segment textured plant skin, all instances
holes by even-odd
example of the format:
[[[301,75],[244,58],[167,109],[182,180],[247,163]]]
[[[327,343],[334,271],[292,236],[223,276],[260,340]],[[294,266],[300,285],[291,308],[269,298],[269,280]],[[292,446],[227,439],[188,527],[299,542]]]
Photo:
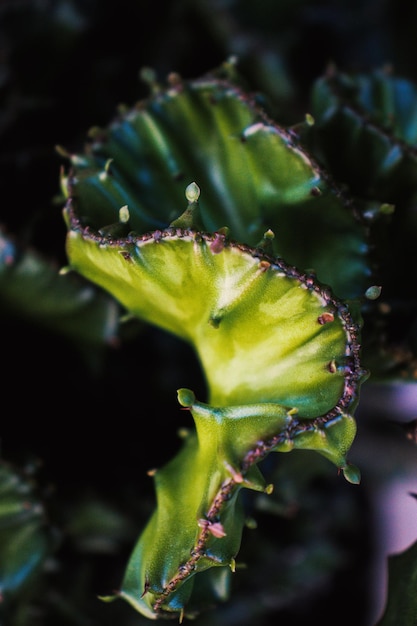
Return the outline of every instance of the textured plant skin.
[[[360,365],[360,316],[355,307],[335,296],[332,289],[318,280],[313,272],[299,269],[272,251],[273,230],[256,231],[257,245],[251,244],[260,206],[268,206],[268,195],[275,199],[262,220],[295,206],[305,212],[307,204],[324,195],[325,208],[330,197],[335,213],[336,231],[349,215],[356,236],[361,230],[332,187],[324,189],[326,179],[288,133],[264,122],[253,125],[253,110],[231,86],[201,83],[188,89],[177,87],[161,101],[157,96],[147,108],[126,114],[105,139],[96,130],[91,154],[70,157],[74,170],[61,178],[68,199],[63,212],[68,229],[67,250],[70,267],[112,294],[128,312],[185,340],[196,350],[207,383],[208,403],[197,400],[191,389],[177,389],[179,404],[191,412],[196,428],[187,435],[180,453],[154,474],[157,505],[132,554],[121,589],[107,600],[122,597],[148,618],[190,616],[226,597],[240,544],[245,518],[239,493],[242,488],[271,492],[257,466],[270,452],[288,452],[294,449],[313,449],[331,461],[353,483],[359,482],[359,471],[346,460],[356,432],[354,413],[366,373]],[[206,187],[191,183],[184,188],[189,205],[183,210],[177,195],[179,172],[196,166],[207,186],[208,201],[203,201]],[[132,186],[135,176],[152,186],[148,207]],[[200,132],[205,140],[178,166],[184,146]],[[172,107],[162,130],[155,123],[162,105]],[[247,169],[236,167],[250,137],[254,143],[246,155]],[[179,125],[183,131],[179,146],[167,140]],[[150,172],[143,154],[158,161]],[[215,107],[215,119],[200,114]],[[265,151],[271,150],[271,162],[265,161]],[[124,127],[134,120],[135,132]],[[233,126],[232,149],[223,145],[229,143]],[[127,160],[126,140],[132,153]],[[256,180],[248,183],[247,171]],[[328,238],[335,224],[330,220]],[[131,147],[141,145],[139,154]]]
[[[277,235],[269,241],[271,251],[297,267],[315,271],[319,280],[330,285],[340,298],[359,298],[369,285],[369,264],[367,242],[367,225],[361,218],[361,209],[303,147],[298,137],[299,129],[282,127],[269,118],[253,96],[231,82],[214,74],[197,80],[185,81],[173,74],[166,89],[153,86],[153,96],[131,108],[121,108],[118,117],[105,129],[92,128],[84,155],[68,155],[76,175],[71,179],[63,172],[62,183],[64,193],[77,199],[78,215],[88,215],[88,223],[97,230],[117,223],[119,209],[126,204],[130,214],[129,228],[139,234],[168,227],[179,215],[179,209],[183,204],[184,188],[194,180],[202,190],[199,206],[199,230],[212,233],[226,226],[231,239],[256,247],[268,229]]]

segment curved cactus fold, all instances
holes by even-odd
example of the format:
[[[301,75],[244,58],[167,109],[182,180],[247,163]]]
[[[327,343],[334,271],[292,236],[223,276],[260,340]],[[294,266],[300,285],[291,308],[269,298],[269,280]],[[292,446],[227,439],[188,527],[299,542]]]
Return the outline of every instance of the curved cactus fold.
[[[359,471],[346,460],[357,429],[354,417],[361,383],[367,375],[360,365],[360,315],[310,271],[301,270],[274,252],[272,225],[289,232],[278,243],[301,262],[301,267],[328,267],[328,251],[324,245],[346,226],[347,232],[335,245],[343,256],[355,257],[340,276],[329,271],[341,293],[352,293],[367,275],[361,226],[344,197],[298,145],[291,133],[267,121],[251,100],[231,85],[210,79],[185,84],[179,81],[131,111],[127,111],[106,131],[94,131],[94,142],[84,155],[71,155],[72,171],[61,180],[68,199],[63,213],[68,228],[67,253],[71,267],[113,295],[130,313],[183,339],[196,350],[207,383],[208,402],[202,402],[186,387],[177,390],[179,404],[190,411],[196,428],[188,433],[178,455],[153,473],[158,503],[133,552],[120,591],[107,600],[122,597],[148,618],[191,616],[217,600],[226,598],[246,518],[239,493],[243,488],[271,492],[257,465],[270,453],[310,448],[329,459],[353,484],[359,482]],[[319,229],[297,235],[306,244],[294,246],[293,222],[305,220],[319,223]],[[189,206],[183,207],[184,187]],[[184,184],[192,172],[194,183]]]
[[[321,281],[332,286],[336,294],[344,298],[361,297],[369,281],[368,253],[365,227],[354,202],[315,161],[302,146],[294,129],[287,129],[270,120],[254,98],[229,82],[212,77],[186,82],[173,75],[168,89],[156,91],[152,97],[131,109],[121,109],[119,116],[105,129],[90,129],[90,142],[83,155],[69,155],[76,174],[70,181],[63,175],[63,192],[77,198],[79,215],[88,215],[88,223],[97,229],[117,223],[120,206],[128,205],[130,217],[129,227],[138,233],[167,227],[178,215],[178,208],[182,206],[185,185],[195,180],[203,192],[199,206],[199,230],[214,232],[227,225],[231,238],[256,247],[268,229],[277,234],[278,245],[274,252],[299,268],[314,270]]]

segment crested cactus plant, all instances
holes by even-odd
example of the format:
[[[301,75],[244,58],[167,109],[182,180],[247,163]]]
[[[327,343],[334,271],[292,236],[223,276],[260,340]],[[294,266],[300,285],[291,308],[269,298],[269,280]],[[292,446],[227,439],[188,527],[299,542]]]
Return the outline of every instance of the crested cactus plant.
[[[313,449],[333,463],[349,482],[359,483],[359,470],[347,460],[356,431],[355,414],[361,385],[368,375],[361,363],[361,303],[372,284],[368,254],[366,221],[362,219],[365,202],[359,206],[316,161],[301,142],[297,128],[285,128],[270,119],[252,95],[243,91],[227,72],[227,64],[219,71],[189,82],[171,74],[166,86],[161,86],[148,71],[152,94],[132,108],[122,107],[116,119],[105,129],[92,128],[83,154],[64,154],[70,163],[60,177],[66,200],[64,209],[69,267],[114,296],[127,312],[184,340],[195,350],[207,384],[207,398],[197,399],[194,392],[185,386],[176,391],[181,407],[191,412],[194,427],[185,434],[182,448],[166,465],[153,471],[158,503],[131,556],[119,591],[105,600],[122,597],[146,617],[192,617],[208,605],[227,597],[240,546],[246,516],[240,493],[243,488],[268,493],[272,490],[257,465],[271,453]]]
[[[319,621],[321,625],[416,626],[417,543],[393,553],[392,541],[405,545],[400,522],[407,499],[406,536],[416,536],[414,501],[417,383],[416,197],[417,77],[415,62],[415,7],[393,2],[351,2],[208,0],[154,2],[48,0],[1,3],[0,158],[0,318],[2,323],[3,403],[0,469],[0,623],[9,626],[130,626],[151,620],[196,618],[199,626],[222,626]],[[144,69],[137,85],[138,66],[149,62],[156,70]],[[229,56],[228,61],[207,75],[202,73]],[[171,69],[198,79],[184,80]],[[385,565],[387,585],[379,584]]]

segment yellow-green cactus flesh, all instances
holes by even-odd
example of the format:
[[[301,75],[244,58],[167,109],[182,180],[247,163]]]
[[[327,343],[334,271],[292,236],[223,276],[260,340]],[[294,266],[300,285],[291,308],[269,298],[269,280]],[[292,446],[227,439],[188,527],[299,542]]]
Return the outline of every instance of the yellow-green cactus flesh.
[[[69,202],[65,211],[68,228],[67,252],[72,267],[113,295],[130,313],[189,342],[195,348],[207,381],[208,404],[198,401],[190,389],[178,389],[178,403],[191,411],[196,430],[188,434],[178,455],[154,474],[157,505],[131,556],[121,588],[113,598],[122,597],[148,618],[192,616],[207,605],[227,597],[229,580],[240,546],[244,517],[239,493],[242,488],[270,491],[257,466],[270,452],[287,452],[293,449],[314,449],[335,464],[351,482],[359,482],[359,472],[346,461],[357,428],[353,415],[361,383],[366,375],[359,365],[359,327],[346,304],[333,296],[332,291],[309,275],[258,249],[228,241],[223,232],[208,234],[174,227],[139,236],[132,234],[120,239],[82,227]]]

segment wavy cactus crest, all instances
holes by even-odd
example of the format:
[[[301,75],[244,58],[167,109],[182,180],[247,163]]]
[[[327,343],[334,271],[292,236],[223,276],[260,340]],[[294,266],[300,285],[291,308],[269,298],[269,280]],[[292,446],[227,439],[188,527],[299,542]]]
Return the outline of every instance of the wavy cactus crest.
[[[61,181],[68,199],[63,213],[68,228],[67,251],[71,267],[112,294],[130,313],[185,340],[195,348],[207,382],[208,402],[200,402],[189,388],[177,389],[179,404],[191,412],[195,425],[177,456],[154,473],[157,505],[132,554],[120,591],[109,599],[122,597],[148,618],[190,616],[227,595],[230,575],[234,569],[244,524],[244,513],[239,493],[242,488],[271,492],[257,466],[269,453],[311,448],[332,461],[353,484],[359,481],[359,471],[346,460],[356,431],[354,416],[360,386],[366,375],[360,364],[360,320],[353,308],[309,271],[298,269],[273,251],[273,231],[276,225],[289,236],[279,243],[301,261],[301,267],[328,267],[329,247],[346,259],[344,271],[333,275],[338,293],[354,293],[367,275],[362,227],[349,202],[296,142],[296,136],[270,122],[251,98],[232,84],[210,77],[187,83],[177,80],[131,110],[125,110],[107,130],[93,132],[93,141],[84,154],[70,156],[72,170]],[[298,235],[304,245],[290,249],[295,240],[292,225],[299,219],[298,233],[304,219],[318,228]],[[334,235],[346,228],[342,242]],[[188,203],[184,210],[184,188]]]

